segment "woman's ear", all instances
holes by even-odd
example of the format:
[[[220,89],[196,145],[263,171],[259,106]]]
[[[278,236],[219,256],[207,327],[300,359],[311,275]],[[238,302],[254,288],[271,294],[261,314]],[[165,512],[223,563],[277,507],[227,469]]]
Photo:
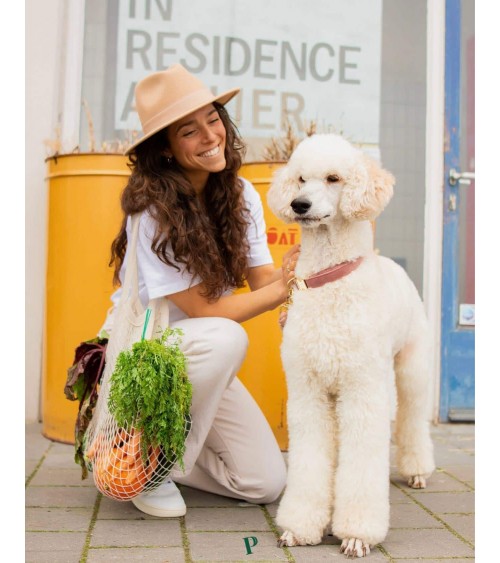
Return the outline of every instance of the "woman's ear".
[[[346,220],[373,220],[382,212],[392,197],[395,180],[393,175],[381,167],[374,159],[362,154],[350,173],[346,178],[346,182],[342,190],[340,205],[340,211]]]

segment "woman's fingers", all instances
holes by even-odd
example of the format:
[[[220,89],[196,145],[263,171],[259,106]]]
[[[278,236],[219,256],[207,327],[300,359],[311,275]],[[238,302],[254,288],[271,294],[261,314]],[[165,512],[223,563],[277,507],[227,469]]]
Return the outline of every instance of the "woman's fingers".
[[[284,272],[289,273],[295,270],[296,263],[300,254],[300,245],[295,245],[285,253],[283,257],[282,268]]]
[[[300,253],[300,246],[301,245],[297,244],[291,247],[283,256],[283,262],[290,260],[292,256],[298,253]]]

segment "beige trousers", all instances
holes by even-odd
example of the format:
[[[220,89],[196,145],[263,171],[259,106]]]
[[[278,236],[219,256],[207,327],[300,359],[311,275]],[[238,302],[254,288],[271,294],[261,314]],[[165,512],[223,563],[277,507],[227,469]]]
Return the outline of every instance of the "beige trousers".
[[[175,482],[216,494],[242,499],[254,503],[270,503],[278,497],[284,488],[286,479],[286,469],[282,454],[267,420],[255,401],[236,375],[245,357],[248,344],[246,332],[237,322],[221,318],[182,319],[171,323],[171,328],[181,328],[184,334],[181,347],[187,358],[188,366],[188,375],[193,387],[193,396],[191,409],[192,427],[186,443],[186,452],[184,458],[185,468],[183,472],[177,463],[171,475]]]

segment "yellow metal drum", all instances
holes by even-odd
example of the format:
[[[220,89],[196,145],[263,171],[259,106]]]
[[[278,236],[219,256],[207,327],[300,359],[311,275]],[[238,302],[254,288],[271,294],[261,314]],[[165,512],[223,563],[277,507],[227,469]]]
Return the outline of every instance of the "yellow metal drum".
[[[94,337],[102,324],[109,306],[112,290],[112,270],[108,266],[111,243],[118,231],[121,220],[120,196],[129,175],[126,157],[119,155],[95,154],[76,154],[47,159],[49,204],[47,274],[43,364],[42,406],[43,432],[46,437],[58,441],[74,443],[74,426],[78,404],[67,400],[63,392],[67,369],[72,363],[75,348],[80,342]],[[280,358],[281,331],[278,325],[278,311],[274,310],[244,324],[250,339],[249,353],[239,375],[264,412],[282,449],[287,448],[286,407],[286,386]],[[251,163],[243,165],[240,174],[252,182],[262,197],[270,249],[276,266],[280,266],[283,254],[294,244],[299,242],[299,232],[296,225],[286,225],[277,220],[267,207],[266,196],[272,175],[283,163]]]
[[[70,443],[74,442],[74,426],[78,405],[66,399],[63,391],[66,380],[66,370],[72,363],[75,348],[80,342],[94,337],[104,320],[112,291],[112,270],[108,267],[111,243],[118,231],[121,221],[120,196],[130,172],[126,164],[127,160],[124,156],[105,154],[74,154],[47,159],[48,176],[48,243],[43,361],[42,404],[43,434],[50,439]]]
[[[288,446],[286,415],[286,403],[287,397],[285,376],[281,365],[280,350],[282,333],[278,323],[279,313],[277,309],[243,323],[249,337],[249,347],[248,354],[239,376],[260,406],[272,428],[282,450],[286,450]],[[240,172],[241,176],[251,181],[260,194],[264,208],[264,216],[267,228],[268,243],[276,267],[280,267],[284,253],[301,240],[298,226],[294,224],[288,225],[280,221],[272,214],[267,205],[267,192],[274,172],[285,164],[278,162],[273,163],[259,162],[244,164]]]

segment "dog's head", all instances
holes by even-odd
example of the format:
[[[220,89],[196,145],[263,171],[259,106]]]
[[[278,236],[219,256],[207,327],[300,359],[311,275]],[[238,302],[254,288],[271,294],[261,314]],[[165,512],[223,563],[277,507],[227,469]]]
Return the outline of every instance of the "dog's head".
[[[275,174],[267,197],[269,206],[275,215],[287,223],[296,222],[307,228],[329,223],[338,218],[350,221],[372,220],[380,214],[393,195],[394,176],[379,166],[377,162],[369,157],[337,134],[317,134],[303,140],[294,151],[287,164]]]

